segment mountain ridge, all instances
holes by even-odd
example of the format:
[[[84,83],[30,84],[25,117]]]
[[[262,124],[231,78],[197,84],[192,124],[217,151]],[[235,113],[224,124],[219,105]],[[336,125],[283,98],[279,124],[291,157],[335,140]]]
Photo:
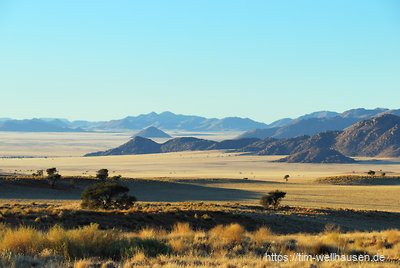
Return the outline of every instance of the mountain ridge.
[[[400,117],[390,114],[383,114],[376,117],[367,119],[360,121],[343,131],[326,131],[315,134],[311,136],[306,135],[302,135],[294,137],[278,139],[269,137],[262,140],[255,138],[246,138],[231,140],[227,140],[219,142],[191,137],[184,137],[171,139],[162,144],[156,143],[148,139],[142,140],[135,138],[119,147],[105,151],[88,154],[84,156],[95,156],[118,154],[122,152],[126,154],[174,152],[184,151],[207,150],[222,149],[233,150],[237,152],[249,152],[259,155],[289,155],[279,160],[281,162],[322,163],[353,163],[355,160],[348,156],[400,156]],[[145,151],[143,145],[144,141],[152,146],[148,152]],[[131,148],[130,152],[127,148]]]

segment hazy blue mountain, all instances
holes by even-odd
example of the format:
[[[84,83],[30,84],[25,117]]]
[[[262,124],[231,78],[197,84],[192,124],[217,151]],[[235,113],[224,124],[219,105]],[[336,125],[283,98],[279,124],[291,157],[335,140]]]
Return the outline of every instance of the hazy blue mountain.
[[[132,136],[132,137],[141,136],[139,137],[152,138],[171,138],[171,136],[163,131],[153,126],[152,126],[144,129]]]
[[[306,119],[317,118],[328,118],[333,117],[339,115],[339,113],[330,111],[317,111],[319,112],[315,112],[298,117],[296,120]]]
[[[253,138],[264,139],[270,137],[274,137],[278,130],[282,128],[280,127],[272,127],[274,128],[256,129],[252,129],[245,132],[237,137],[237,139],[249,138]]]
[[[279,127],[286,125],[294,121],[296,119],[286,118],[282,118],[284,119],[280,119],[275,121],[268,125],[268,128]]]
[[[81,132],[85,130],[78,128],[70,128],[65,126],[62,121],[57,119],[49,121],[38,119],[27,119],[23,120],[8,120],[0,122],[0,131],[6,131],[29,132]]]
[[[383,113],[396,113],[400,114],[400,110],[391,110],[380,108],[369,110],[361,108],[359,109],[354,109],[346,111],[340,114],[333,112],[325,111],[317,112],[302,116],[297,119],[292,121],[287,124],[280,127],[275,127],[260,129],[252,129],[238,136],[238,138],[256,138],[263,139],[267,137],[282,138],[286,138],[295,137],[301,135],[309,135],[311,136],[317,133],[326,131],[343,130],[361,120],[379,115]]]
[[[352,109],[344,112],[340,114],[341,117],[346,118],[354,118],[365,119],[373,117],[382,113],[387,112],[390,110],[385,108],[381,108],[371,109],[372,110],[361,108],[357,108],[359,109]]]
[[[320,111],[304,115],[295,119],[287,118],[277,120],[268,125],[261,122],[257,122],[248,118],[232,117],[228,117],[220,119],[214,118],[207,118],[198,116],[175,114],[171,112],[141,114],[137,116],[129,116],[118,120],[102,121],[94,122],[82,120],[71,121],[61,118],[42,118],[36,119],[16,120],[8,118],[0,118],[0,123],[6,123],[0,126],[0,131],[32,131],[36,132],[51,131],[94,131],[98,130],[105,131],[115,131],[138,130],[151,126],[166,130],[189,131],[207,132],[218,131],[247,131],[237,138],[254,138],[263,139],[267,137],[286,138],[302,135],[313,135],[320,132],[331,130],[343,130],[361,120],[384,114],[392,114],[400,116],[400,109],[390,110],[385,108],[367,109],[360,108],[346,111],[340,114],[330,111]],[[40,120],[31,122],[30,120]]]
[[[100,125],[104,123],[104,121],[92,121],[80,120],[76,120],[69,123],[70,127],[78,128],[83,128],[89,130],[93,130],[97,128]]]
[[[108,130],[113,129],[128,129],[133,130],[142,129],[146,127],[151,126],[168,130],[202,131],[212,131],[247,130],[252,128],[267,127],[267,125],[263,123],[257,122],[247,118],[231,117],[220,119],[213,118],[209,119],[203,117],[186,115],[180,115],[169,112],[165,112],[158,114],[153,112],[148,114],[142,114],[136,117],[130,116],[123,119],[105,122],[98,127],[102,129]]]

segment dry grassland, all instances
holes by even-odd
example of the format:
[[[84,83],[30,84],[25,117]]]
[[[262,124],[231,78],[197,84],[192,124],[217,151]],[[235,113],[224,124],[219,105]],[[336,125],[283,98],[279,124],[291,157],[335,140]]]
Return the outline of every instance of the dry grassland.
[[[139,179],[132,181],[131,186],[133,194],[143,201],[180,201],[195,200],[218,201],[238,201],[250,204],[257,203],[261,195],[269,191],[277,189],[287,192],[287,196],[283,202],[285,205],[298,206],[348,208],[393,211],[400,211],[400,201],[398,197],[400,190],[400,185],[339,185],[319,184],[314,182],[315,178],[346,174],[364,174],[369,170],[384,170],[388,176],[400,175],[400,166],[397,159],[386,159],[367,162],[365,158],[362,163],[352,164],[304,164],[274,163],[270,161],[281,156],[263,156],[241,155],[234,153],[224,153],[220,151],[208,151],[206,152],[182,152],[162,154],[94,157],[17,158],[6,158],[0,159],[0,167],[2,172],[29,174],[38,169],[45,169],[49,167],[57,167],[62,175],[94,175],[99,168],[109,168],[111,176],[116,175]],[[17,193],[24,190],[24,197],[29,198],[29,192],[35,193],[35,189],[19,189],[12,189],[16,193],[15,198],[24,198]],[[41,197],[34,193],[31,198],[40,199],[51,199],[47,194],[53,197],[51,190],[42,192]],[[64,199],[80,199],[78,194],[69,195],[65,192],[58,196]],[[11,190],[0,190],[0,197],[5,198],[14,198],[9,194]],[[287,184],[283,179],[284,174],[290,174]]]

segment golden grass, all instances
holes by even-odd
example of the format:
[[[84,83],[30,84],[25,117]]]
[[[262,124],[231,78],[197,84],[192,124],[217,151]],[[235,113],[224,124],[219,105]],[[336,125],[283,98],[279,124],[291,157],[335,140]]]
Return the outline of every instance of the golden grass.
[[[170,255],[160,254],[150,257],[140,250],[125,256],[119,261],[111,260],[109,256],[102,255],[102,251],[91,251],[87,248],[109,245],[113,241],[123,238],[118,231],[100,231],[96,225],[70,230],[66,230],[58,226],[54,226],[47,232],[41,232],[32,228],[24,227],[13,229],[3,227],[0,236],[0,259],[5,257],[4,253],[32,255],[44,262],[54,254],[58,255],[62,254],[62,250],[72,250],[67,247],[79,245],[78,249],[90,251],[91,255],[82,255],[72,262],[72,267],[87,267],[91,266],[102,267],[130,267],[135,266],[168,267],[267,267],[277,263],[264,260],[263,256],[268,248],[269,254],[292,254],[296,253],[311,254],[328,254],[334,252],[340,254],[383,254],[387,260],[400,261],[400,231],[396,229],[378,232],[355,232],[343,233],[336,229],[331,232],[327,231],[317,235],[303,234],[279,235],[273,234],[266,226],[252,232],[246,232],[240,224],[219,225],[207,232],[203,231],[193,231],[186,223],[177,223],[171,231],[162,231],[146,229],[146,235],[158,233],[156,240],[170,245],[174,252]],[[371,263],[343,263],[339,262],[325,263],[305,262],[301,261],[293,262],[289,261],[279,264],[284,267],[300,267],[314,265],[325,267],[353,266],[358,267],[366,266],[370,267]],[[380,263],[378,267],[392,267],[392,263]],[[136,236],[140,237],[145,232],[137,231]],[[129,233],[130,238],[135,236]],[[119,247],[124,245],[119,243]]]
[[[211,229],[209,232],[212,238],[214,238],[217,244],[221,242],[224,244],[229,244],[231,243],[238,244],[242,241],[245,232],[243,227],[240,224],[234,223],[226,226],[222,225],[219,225]]]
[[[273,234],[269,228],[265,227],[261,227],[256,231],[254,232],[252,238],[255,242],[256,243],[261,245],[262,244],[266,243],[270,239]]]

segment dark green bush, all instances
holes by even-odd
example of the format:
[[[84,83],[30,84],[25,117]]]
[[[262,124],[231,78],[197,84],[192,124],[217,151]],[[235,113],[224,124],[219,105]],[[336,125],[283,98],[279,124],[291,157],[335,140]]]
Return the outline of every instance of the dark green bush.
[[[99,170],[98,170],[96,174],[96,178],[100,179],[98,180],[103,180],[107,179],[109,174],[108,173],[108,169],[101,169]]]
[[[48,174],[46,178],[48,181],[52,189],[53,187],[54,189],[56,181],[60,180],[62,175],[58,174],[58,170],[54,167],[53,168],[49,168],[46,170],[47,174]]]
[[[262,196],[260,200],[260,204],[265,207],[269,207],[272,206],[273,208],[277,208],[279,205],[281,200],[286,196],[286,192],[278,191],[280,190],[270,191],[267,195]]]
[[[82,200],[81,205],[83,208],[100,209],[127,209],[131,207],[136,202],[136,198],[134,196],[126,195],[129,190],[127,187],[120,185],[114,182],[102,182],[91,185],[85,188],[81,195]]]

